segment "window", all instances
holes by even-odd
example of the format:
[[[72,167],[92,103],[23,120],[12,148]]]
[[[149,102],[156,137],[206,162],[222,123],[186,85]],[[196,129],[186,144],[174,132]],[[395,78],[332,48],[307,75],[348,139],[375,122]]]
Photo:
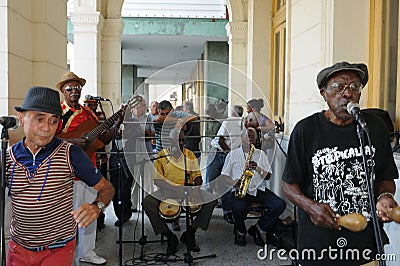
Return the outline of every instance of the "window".
[[[285,66],[286,44],[286,0],[273,0],[273,10],[272,33],[273,34],[272,41],[271,72],[271,93],[270,97],[271,101],[271,108],[275,117],[275,120],[277,120],[284,115],[285,95]]]
[[[400,128],[400,78],[398,74],[399,62],[398,54],[400,45],[398,41],[399,31],[399,4],[398,0],[371,0],[371,17],[373,18],[370,25],[371,31],[371,43],[369,69],[371,79],[368,83],[369,88],[368,99],[368,107],[375,107],[387,110],[395,124],[395,128]]]

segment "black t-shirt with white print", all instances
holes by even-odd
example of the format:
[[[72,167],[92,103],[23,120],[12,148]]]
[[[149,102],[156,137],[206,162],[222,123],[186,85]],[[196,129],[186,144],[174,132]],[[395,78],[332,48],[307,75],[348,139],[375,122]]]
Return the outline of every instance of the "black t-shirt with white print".
[[[329,204],[333,210],[341,215],[352,213],[362,213],[368,220],[368,226],[364,231],[355,233],[343,228],[339,231],[318,227],[313,224],[308,216],[303,210],[299,208],[298,250],[304,250],[311,254],[309,249],[315,250],[316,260],[311,264],[304,261],[303,265],[321,264],[328,265],[357,265],[369,257],[374,258],[376,247],[372,223],[361,150],[355,123],[343,126],[334,124],[325,117],[322,111],[302,120],[295,127],[290,138],[287,161],[283,176],[283,180],[288,183],[297,183],[306,196],[318,202]],[[364,114],[370,131],[372,147],[365,147],[364,151],[367,157],[367,164],[374,167],[374,177],[376,181],[385,180],[391,180],[398,177],[397,169],[395,165],[389,141],[389,136],[384,123],[381,119],[372,115]],[[387,243],[387,237],[382,229],[383,241]],[[314,257],[306,255],[302,258]],[[352,250],[346,255],[346,250]],[[357,253],[359,259],[356,263]]]

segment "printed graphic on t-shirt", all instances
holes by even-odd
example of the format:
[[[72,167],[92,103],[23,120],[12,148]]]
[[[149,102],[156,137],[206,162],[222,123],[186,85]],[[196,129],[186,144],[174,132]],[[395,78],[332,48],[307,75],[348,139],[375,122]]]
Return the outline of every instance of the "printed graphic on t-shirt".
[[[316,151],[312,158],[313,170],[313,178],[314,200],[323,203],[328,203],[334,211],[342,215],[353,213],[362,213],[369,221],[370,215],[370,208],[368,199],[367,186],[363,165],[361,149],[358,147],[354,147],[343,150],[339,150],[337,146],[332,148],[327,147]],[[375,148],[365,147],[364,150],[367,158],[367,163],[370,167],[374,165],[373,159],[375,152]]]

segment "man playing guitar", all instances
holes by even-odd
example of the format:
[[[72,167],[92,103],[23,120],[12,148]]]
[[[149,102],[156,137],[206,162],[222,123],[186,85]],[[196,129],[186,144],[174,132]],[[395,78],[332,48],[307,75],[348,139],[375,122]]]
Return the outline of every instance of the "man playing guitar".
[[[64,94],[64,100],[61,104],[63,113],[62,116],[62,125],[59,133],[63,133],[63,137],[61,137],[72,143],[79,146],[86,151],[90,145],[99,145],[99,149],[111,141],[111,136],[110,131],[104,131],[98,136],[98,140],[93,141],[87,138],[67,138],[69,135],[64,133],[73,132],[77,130],[85,130],[82,124],[87,125],[87,129],[88,131],[96,127],[99,123],[97,116],[93,112],[90,108],[84,106],[79,103],[82,88],[86,82],[86,79],[80,78],[72,72],[69,71],[63,75],[60,81],[57,85],[57,88]],[[90,157],[95,165],[95,155],[93,152]],[[103,143],[97,144],[99,140]],[[82,134],[86,132],[82,132]]]
[[[64,94],[64,100],[61,104],[62,110],[62,125],[60,125],[59,133],[57,136],[81,147],[88,155],[96,167],[96,156],[95,152],[88,154],[89,150],[96,150],[103,147],[111,141],[111,132],[108,130],[103,131],[96,139],[92,140],[88,138],[75,136],[83,136],[85,130],[89,131],[98,126],[99,122],[97,117],[90,108],[84,106],[79,103],[82,88],[85,84],[86,80],[77,76],[73,72],[67,71],[61,78],[56,87]],[[88,228],[83,229],[79,229],[79,236],[78,255],[81,262],[88,262],[94,264],[102,264],[107,263],[105,259],[96,255],[94,251],[95,245],[97,223],[93,222]],[[74,205],[78,206],[83,202],[91,202],[96,199],[97,193],[80,181],[75,181],[74,190]]]

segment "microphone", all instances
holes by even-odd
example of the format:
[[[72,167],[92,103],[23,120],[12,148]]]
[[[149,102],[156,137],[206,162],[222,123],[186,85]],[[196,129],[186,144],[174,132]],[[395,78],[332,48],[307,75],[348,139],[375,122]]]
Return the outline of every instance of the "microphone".
[[[347,110],[354,118],[361,127],[366,133],[369,133],[369,128],[368,130],[367,124],[363,115],[360,110],[360,107],[358,103],[353,102],[349,102],[347,106]]]
[[[86,95],[85,98],[86,100],[90,100],[103,101],[110,101],[109,99],[98,96],[96,96]]]
[[[13,130],[18,129],[20,125],[19,119],[15,116],[2,116],[4,117],[0,117],[0,124],[5,128],[7,128]]]

